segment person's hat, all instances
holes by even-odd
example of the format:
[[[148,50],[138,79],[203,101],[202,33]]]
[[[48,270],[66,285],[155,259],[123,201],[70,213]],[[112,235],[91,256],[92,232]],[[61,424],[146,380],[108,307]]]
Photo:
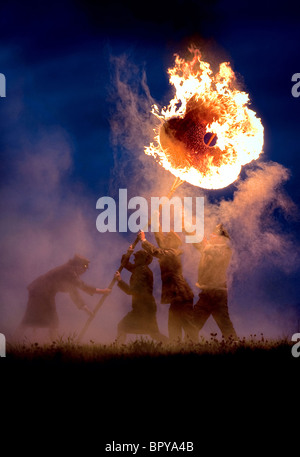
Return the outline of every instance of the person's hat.
[[[75,254],[73,258],[69,261],[72,265],[79,266],[85,266],[87,268],[89,265],[90,261],[86,258],[77,254]]]

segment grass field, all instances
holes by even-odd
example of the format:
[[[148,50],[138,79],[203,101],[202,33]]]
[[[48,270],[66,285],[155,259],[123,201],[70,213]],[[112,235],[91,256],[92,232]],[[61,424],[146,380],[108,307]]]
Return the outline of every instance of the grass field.
[[[193,358],[201,359],[208,358],[233,358],[237,359],[244,358],[280,358],[293,359],[291,352],[292,342],[286,338],[278,340],[267,339],[262,336],[251,335],[248,339],[244,338],[237,341],[230,341],[218,340],[215,333],[208,340],[202,339],[199,343],[181,342],[164,345],[142,337],[126,344],[120,345],[116,343],[108,344],[99,344],[92,341],[85,344],[77,343],[76,337],[59,338],[55,341],[48,344],[34,342],[7,344],[7,358],[14,362],[21,361],[32,361],[66,362],[94,363],[121,362],[125,360],[132,360],[136,361],[148,359],[169,361],[174,358],[183,360]]]

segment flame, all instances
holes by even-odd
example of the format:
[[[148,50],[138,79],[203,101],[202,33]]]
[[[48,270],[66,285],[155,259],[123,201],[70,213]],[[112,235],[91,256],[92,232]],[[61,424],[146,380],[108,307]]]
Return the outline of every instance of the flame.
[[[145,153],[154,156],[161,165],[175,176],[196,186],[209,189],[218,189],[226,187],[238,178],[242,166],[258,158],[263,149],[263,127],[260,119],[256,117],[256,113],[247,106],[250,102],[248,93],[236,90],[236,77],[228,62],[224,62],[220,64],[218,72],[214,76],[209,63],[202,61],[200,51],[196,49],[188,49],[192,54],[192,60],[186,61],[175,54],[175,66],[168,70],[170,84],[175,87],[175,95],[168,106],[160,110],[155,104],[152,108],[152,112],[159,120],[159,126],[154,130],[155,134],[154,142],[145,148]],[[209,144],[207,138],[218,140]]]

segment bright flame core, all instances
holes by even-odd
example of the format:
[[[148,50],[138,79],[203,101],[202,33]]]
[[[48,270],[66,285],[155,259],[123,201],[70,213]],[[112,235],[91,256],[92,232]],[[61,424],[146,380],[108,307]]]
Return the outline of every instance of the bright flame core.
[[[214,76],[209,63],[202,61],[199,50],[189,49],[193,56],[192,60],[186,61],[175,54],[175,65],[167,71],[170,76],[169,80],[175,89],[175,95],[166,108],[162,109],[160,113],[157,105],[153,106],[152,113],[160,120],[160,124],[155,131],[155,142],[145,149],[146,154],[154,156],[163,167],[175,176],[196,186],[209,189],[215,189],[224,188],[236,180],[239,175],[242,166],[258,158],[263,149],[263,127],[260,119],[256,117],[256,113],[247,107],[249,100],[248,94],[235,89],[235,75],[228,62],[220,63],[218,72]],[[216,135],[217,143],[213,146],[209,146],[204,140],[205,133],[210,133]]]

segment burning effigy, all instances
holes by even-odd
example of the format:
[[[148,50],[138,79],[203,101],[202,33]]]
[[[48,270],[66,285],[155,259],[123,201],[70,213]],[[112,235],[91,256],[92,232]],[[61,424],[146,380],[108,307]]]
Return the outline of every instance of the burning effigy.
[[[218,189],[226,187],[232,183],[238,178],[242,166],[258,158],[262,151],[264,130],[261,121],[249,107],[250,100],[248,94],[237,89],[236,77],[228,62],[221,63],[218,72],[214,75],[209,63],[202,60],[200,50],[191,48],[192,59],[187,61],[175,54],[175,65],[168,70],[170,84],[175,87],[175,94],[168,106],[161,109],[154,105],[151,112],[158,118],[158,124],[155,130],[154,142],[145,148],[145,153],[154,157],[162,166],[176,177],[193,185],[208,189]]]

